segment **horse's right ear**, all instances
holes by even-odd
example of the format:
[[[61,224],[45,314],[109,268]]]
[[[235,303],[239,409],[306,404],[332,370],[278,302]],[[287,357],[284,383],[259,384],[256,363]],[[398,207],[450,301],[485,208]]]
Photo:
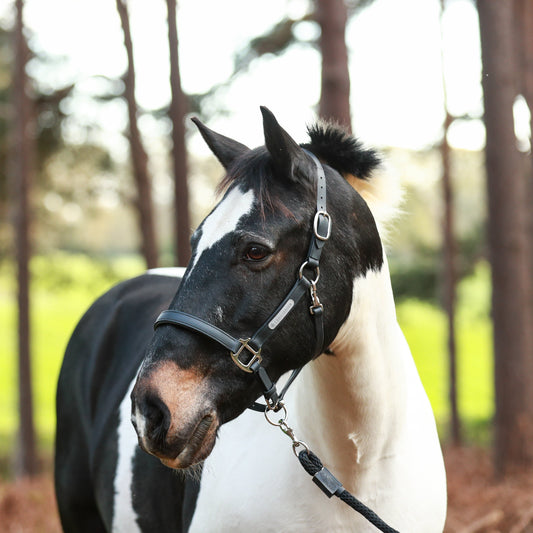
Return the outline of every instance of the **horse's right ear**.
[[[227,171],[235,160],[237,158],[250,150],[248,147],[234,140],[213,131],[203,124],[200,120],[193,116],[192,120],[198,128],[203,138],[211,150]]]
[[[294,181],[298,181],[303,177],[307,180],[307,176],[311,175],[314,165],[307,154],[290,136],[280,125],[271,111],[263,106],[259,106],[263,117],[263,124],[265,140],[265,145],[272,159],[274,167],[279,175],[285,176]]]

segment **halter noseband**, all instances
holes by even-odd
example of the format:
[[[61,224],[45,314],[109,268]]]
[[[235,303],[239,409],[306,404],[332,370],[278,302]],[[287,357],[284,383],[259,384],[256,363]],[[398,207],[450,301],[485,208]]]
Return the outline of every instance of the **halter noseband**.
[[[256,375],[265,389],[263,393],[267,406],[253,402],[250,408],[259,411],[264,411],[266,407],[276,411],[281,408],[281,401],[288,388],[301,370],[301,367],[293,371],[282,391],[278,394],[275,383],[270,379],[266,370],[261,364],[262,360],[261,351],[264,344],[278,328],[308,290],[312,301],[309,310],[314,320],[316,342],[314,356],[318,356],[324,349],[323,307],[318,298],[316,285],[320,276],[319,263],[323,247],[331,233],[331,218],[326,207],[326,181],[323,167],[315,155],[306,151],[315,164],[317,172],[317,192],[316,211],[313,222],[313,231],[306,260],[301,264],[297,280],[288,294],[278,307],[255,333],[251,338],[237,339],[219,328],[200,318],[178,310],[166,310],[161,313],[154,324],[154,329],[163,325],[171,325],[181,327],[204,335],[217,342],[229,350],[233,362],[242,370]],[[314,270],[316,279],[309,279],[305,274],[306,270]],[[243,356],[247,351],[250,357],[246,360]]]

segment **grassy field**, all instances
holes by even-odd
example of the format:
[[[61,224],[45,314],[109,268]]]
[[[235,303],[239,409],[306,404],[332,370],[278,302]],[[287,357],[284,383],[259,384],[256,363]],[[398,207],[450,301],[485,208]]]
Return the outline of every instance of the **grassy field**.
[[[33,359],[32,370],[34,385],[34,400],[35,420],[41,446],[44,451],[51,450],[55,425],[55,387],[66,344],[77,322],[95,298],[121,279],[133,276],[143,271],[142,261],[134,258],[121,258],[111,262],[91,260],[82,255],[58,254],[51,256],[34,258],[31,267],[33,277],[31,314],[32,334],[31,343]],[[13,274],[9,265],[5,263],[0,267],[0,454],[5,455],[14,445],[17,422],[16,314],[14,301]]]
[[[53,256],[34,258],[32,265],[33,282],[32,287],[32,336],[35,418],[41,449],[46,452],[52,448],[55,419],[54,409],[55,387],[63,353],[71,333],[80,317],[95,298],[116,282],[143,271],[142,262],[133,258],[120,258],[110,261],[95,261],[81,255],[54,254]],[[459,288],[459,310],[457,320],[460,380],[459,385],[459,402],[469,438],[479,441],[486,441],[493,406],[491,352],[491,332],[488,317],[489,275],[483,264],[471,278],[463,281]],[[444,314],[431,304],[409,299],[398,305],[398,316],[411,348],[440,426],[442,436],[446,438],[446,421],[448,416],[447,397],[446,328]],[[17,424],[16,367],[16,320],[13,287],[13,273],[5,261],[0,267],[0,455],[7,455],[13,449]]]
[[[458,397],[459,409],[467,439],[485,445],[490,438],[490,423],[494,409],[492,349],[492,327],[489,318],[490,283],[488,267],[480,264],[473,276],[461,281],[458,290],[458,310],[456,318],[456,334],[458,377]],[[397,306],[398,318],[409,344],[438,422],[441,435],[445,440],[447,436],[447,423],[449,418],[448,397],[448,372],[446,318],[441,310],[425,302],[406,300]]]

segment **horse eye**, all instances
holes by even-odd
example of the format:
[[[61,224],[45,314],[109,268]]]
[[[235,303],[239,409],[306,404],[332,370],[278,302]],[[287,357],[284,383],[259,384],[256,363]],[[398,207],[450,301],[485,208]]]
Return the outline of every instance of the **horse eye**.
[[[266,247],[259,245],[255,244],[248,247],[245,252],[244,257],[245,260],[253,262],[258,262],[263,260],[269,255],[269,251]]]

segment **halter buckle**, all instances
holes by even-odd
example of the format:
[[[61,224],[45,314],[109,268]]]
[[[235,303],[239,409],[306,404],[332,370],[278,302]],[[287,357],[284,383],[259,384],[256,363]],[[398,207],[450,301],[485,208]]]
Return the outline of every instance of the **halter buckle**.
[[[331,222],[331,217],[327,211],[320,210],[316,212],[313,223],[314,234],[316,238],[322,241],[326,241],[330,238],[332,225]],[[320,220],[322,216],[326,220],[327,226],[325,235],[321,234],[319,231]]]
[[[262,361],[261,352],[261,347],[257,351],[252,348],[249,344],[250,338],[245,339],[239,339],[241,346],[236,353],[230,351],[231,358],[236,365],[242,370],[249,373],[253,373],[251,367],[256,361],[259,365]],[[252,355],[250,359],[247,363],[243,362],[239,357],[244,349],[248,350]]]

